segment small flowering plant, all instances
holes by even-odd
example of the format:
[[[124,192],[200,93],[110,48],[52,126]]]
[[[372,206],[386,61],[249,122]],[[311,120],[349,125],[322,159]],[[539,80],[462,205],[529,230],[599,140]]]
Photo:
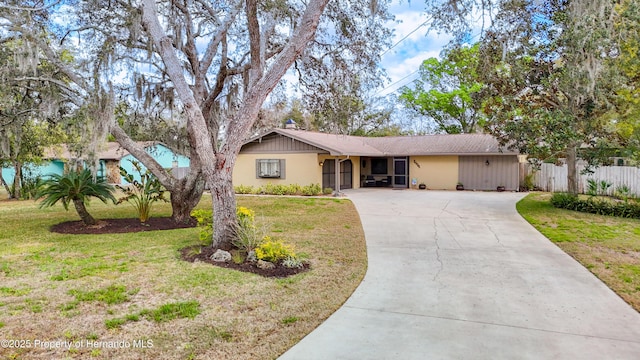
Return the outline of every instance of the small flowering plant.
[[[276,264],[288,258],[295,258],[296,256],[293,246],[289,244],[285,244],[282,240],[274,240],[269,236],[265,236],[261,244],[255,249],[257,259],[270,262]]]

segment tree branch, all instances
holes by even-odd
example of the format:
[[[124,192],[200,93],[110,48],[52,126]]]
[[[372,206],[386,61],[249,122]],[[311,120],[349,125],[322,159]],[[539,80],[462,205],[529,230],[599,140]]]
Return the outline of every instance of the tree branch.
[[[175,186],[175,178],[168,173],[156,160],[134,141],[130,138],[128,134],[120,127],[118,123],[114,121],[110,127],[110,133],[115,137],[119,144],[127,150],[158,178],[161,183],[170,193]]]
[[[275,58],[273,64],[255,85],[251,87],[245,97],[245,104],[231,121],[227,129],[227,138],[235,142],[233,151],[238,152],[242,141],[252,126],[263,103],[266,98],[299,55],[303,52],[307,45],[314,37],[322,14],[329,0],[318,0],[309,2],[301,19],[288,42],[280,53]],[[251,122],[246,120],[251,118]]]
[[[175,86],[178,95],[183,103],[185,112],[187,116],[187,131],[190,138],[190,144],[194,145],[195,154],[190,154],[199,157],[199,161],[210,180],[215,172],[215,165],[211,159],[212,155],[215,154],[215,147],[210,134],[206,131],[201,131],[207,129],[206,121],[200,108],[185,78],[181,63],[177,56],[170,40],[162,28],[158,19],[154,0],[143,0],[142,7],[142,24],[153,41],[166,67],[167,73]]]
[[[251,62],[251,68],[249,72],[249,87],[250,87],[262,78],[263,61],[261,49],[261,39],[260,26],[257,15],[257,0],[246,0],[246,9],[247,23],[249,34],[249,39]]]
[[[240,1],[234,8],[227,16],[223,22],[218,28],[216,33],[211,40],[203,57],[200,66],[199,73],[204,75],[207,71],[210,66],[217,51],[217,49],[220,43],[226,36],[226,34],[231,25],[240,11],[242,2]]]

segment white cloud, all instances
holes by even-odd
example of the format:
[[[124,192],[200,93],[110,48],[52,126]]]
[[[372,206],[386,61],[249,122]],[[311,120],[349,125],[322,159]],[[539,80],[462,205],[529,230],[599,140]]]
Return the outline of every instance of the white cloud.
[[[431,57],[438,57],[444,45],[453,37],[447,34],[438,34],[433,31],[428,31],[428,24],[422,25],[429,19],[421,7],[405,3],[391,7],[392,12],[400,23],[392,23],[386,24],[394,29],[394,38],[392,43],[394,47],[384,54],[380,66],[385,69],[390,79],[383,89],[379,91],[379,95],[385,95],[393,92],[405,85],[409,84],[418,77],[418,70],[422,62]]]

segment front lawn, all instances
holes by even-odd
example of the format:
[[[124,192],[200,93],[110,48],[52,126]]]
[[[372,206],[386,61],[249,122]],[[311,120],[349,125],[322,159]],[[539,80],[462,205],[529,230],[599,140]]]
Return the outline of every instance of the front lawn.
[[[179,249],[199,243],[197,228],[122,234],[98,235],[65,235],[48,232],[48,227],[60,222],[79,219],[74,211],[65,212],[61,206],[40,210],[33,201],[0,201],[0,339],[24,340],[0,349],[0,358],[192,359],[274,359],[316,327],[342,304],[359,284],[366,270],[366,257],[364,236],[357,212],[349,200],[327,198],[239,197],[238,204],[255,210],[257,222],[268,223],[272,238],[282,238],[295,246],[298,253],[308,253],[311,270],[288,278],[267,278],[217,267],[203,263],[189,263],[179,259]],[[133,208],[125,204],[117,206],[92,201],[89,210],[97,219],[113,217],[136,217]],[[169,216],[169,204],[155,204],[151,216]],[[206,195],[198,208],[210,208],[210,196]],[[62,346],[56,349],[45,348],[56,345]]]
[[[564,251],[573,257],[598,277],[614,291],[638,311],[640,311],[640,220],[590,214],[554,208],[549,202],[551,194],[545,193],[531,193],[517,204],[517,209],[522,216],[544,235]]]

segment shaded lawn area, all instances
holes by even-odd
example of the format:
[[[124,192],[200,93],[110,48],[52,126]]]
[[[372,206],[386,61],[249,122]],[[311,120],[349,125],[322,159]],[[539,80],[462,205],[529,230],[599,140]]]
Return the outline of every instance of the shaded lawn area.
[[[531,193],[517,204],[517,211],[539,231],[588,269],[633,307],[640,312],[640,220],[590,214],[554,208],[549,201],[551,194],[547,193]]]
[[[342,199],[263,197],[238,197],[238,204],[255,210],[257,223],[266,223],[272,237],[281,238],[295,246],[298,253],[308,253],[312,270],[287,278],[267,278],[201,263],[189,263],[179,259],[179,249],[199,244],[197,228],[105,235],[67,235],[48,232],[49,227],[63,221],[78,220],[74,211],[65,212],[61,206],[40,210],[33,201],[0,201],[0,339],[31,340],[31,348],[0,348],[0,358],[189,359],[273,359],[295,344],[337,309],[357,287],[366,272],[366,252],[363,232],[357,212],[350,201]],[[88,210],[97,218],[135,217],[135,212],[130,205],[106,205],[93,200]],[[34,347],[33,341],[69,341],[83,346],[51,350]],[[155,204],[151,216],[169,216],[169,204]],[[128,348],[105,348],[110,344],[117,341],[130,343]],[[210,209],[211,201],[208,194],[198,207]],[[101,347],[88,347],[86,342],[101,343]]]

